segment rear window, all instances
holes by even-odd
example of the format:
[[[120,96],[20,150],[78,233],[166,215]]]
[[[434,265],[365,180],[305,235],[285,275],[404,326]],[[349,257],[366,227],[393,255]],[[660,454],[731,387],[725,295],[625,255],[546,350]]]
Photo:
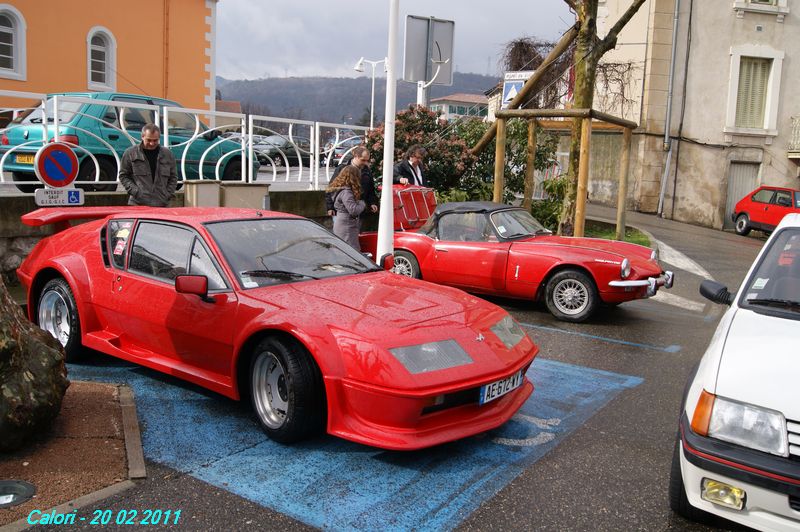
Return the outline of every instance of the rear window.
[[[59,103],[59,114],[58,116],[59,122],[71,122],[83,105],[82,103],[61,100]],[[17,118],[15,122],[26,124],[41,124],[42,120],[41,105],[26,114]],[[54,122],[54,100],[52,97],[47,99],[45,106],[45,110],[48,122]]]

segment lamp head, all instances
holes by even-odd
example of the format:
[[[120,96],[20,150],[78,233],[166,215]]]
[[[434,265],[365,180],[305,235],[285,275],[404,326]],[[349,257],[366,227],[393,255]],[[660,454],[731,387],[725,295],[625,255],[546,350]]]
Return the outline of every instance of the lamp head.
[[[361,57],[357,62],[354,67],[354,70],[358,72],[364,72],[364,57]]]

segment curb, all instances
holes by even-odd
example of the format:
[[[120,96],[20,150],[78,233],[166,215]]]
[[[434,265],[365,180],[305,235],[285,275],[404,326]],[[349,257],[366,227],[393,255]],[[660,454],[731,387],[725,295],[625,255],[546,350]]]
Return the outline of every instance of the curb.
[[[146,472],[137,413],[133,391],[129,386],[120,383],[118,387],[123,424],[129,479],[111,485],[51,508],[42,511],[43,515],[53,512],[60,514],[66,514],[78,509],[91,505],[97,502],[125,491],[137,485],[136,480],[146,479]],[[16,532],[24,530],[36,525],[29,524],[26,517],[1,527],[2,532]]]
[[[626,222],[624,227],[634,229],[644,234],[651,241],[651,245],[654,249],[658,250],[660,241],[657,240],[650,232],[639,227]],[[616,227],[616,220],[611,220],[606,218],[598,217],[586,217],[591,220],[609,224]]]

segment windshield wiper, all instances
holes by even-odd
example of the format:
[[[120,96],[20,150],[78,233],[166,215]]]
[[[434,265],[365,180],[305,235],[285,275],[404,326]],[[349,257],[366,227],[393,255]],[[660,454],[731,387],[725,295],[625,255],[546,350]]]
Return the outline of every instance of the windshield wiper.
[[[747,303],[755,305],[766,306],[771,306],[775,307],[788,308],[794,310],[800,310],[800,302],[792,300],[769,298],[758,298],[747,300]]]
[[[519,232],[508,235],[505,235],[504,238],[508,239],[513,238],[531,236],[530,233]]]
[[[536,235],[541,234],[552,234],[552,231],[548,229],[543,228],[541,229],[537,229],[534,234]]]
[[[248,270],[240,272],[239,276],[242,276],[272,278],[283,279],[300,279],[302,278],[315,279],[319,278],[309,275],[285,270],[269,270],[265,269],[263,270]]]

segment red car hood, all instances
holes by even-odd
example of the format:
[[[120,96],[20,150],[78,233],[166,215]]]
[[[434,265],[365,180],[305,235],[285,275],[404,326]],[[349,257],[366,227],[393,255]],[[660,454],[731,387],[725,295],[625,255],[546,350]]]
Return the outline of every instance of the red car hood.
[[[521,243],[568,246],[607,252],[619,255],[630,259],[635,257],[640,258],[649,259],[651,253],[651,249],[640,245],[624,242],[596,238],[574,237],[553,236],[538,236],[527,239],[514,242],[514,245]]]
[[[357,276],[346,276],[313,283],[296,283],[291,286],[305,295],[341,305],[359,313],[365,314],[385,324],[402,328],[460,313],[465,314],[481,305],[481,301],[458,290],[428,283],[385,272],[378,272]]]

